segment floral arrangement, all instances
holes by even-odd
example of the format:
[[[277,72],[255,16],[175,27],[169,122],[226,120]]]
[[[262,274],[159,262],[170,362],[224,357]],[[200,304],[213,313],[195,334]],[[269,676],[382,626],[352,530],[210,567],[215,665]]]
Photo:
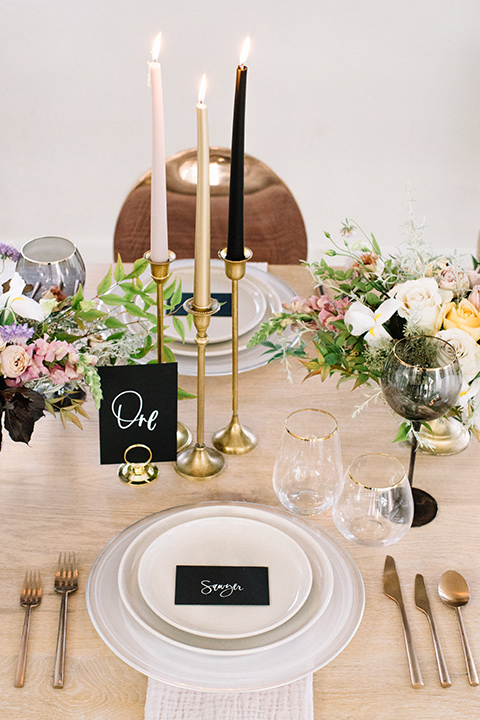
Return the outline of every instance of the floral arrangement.
[[[98,409],[102,396],[100,378],[97,370],[99,366],[137,363],[156,347],[157,315],[150,310],[156,303],[156,284],[153,280],[144,285],[141,278],[149,263],[144,259],[137,260],[128,273],[119,258],[114,270],[110,269],[98,285],[96,295],[90,299],[85,299],[82,288],[72,297],[66,297],[58,287],[52,287],[37,301],[27,295],[33,289],[14,271],[0,289],[0,336],[0,445],[2,438],[2,424],[14,441],[29,442],[36,422],[47,411],[59,415],[63,423],[70,421],[82,428],[79,416],[88,417],[83,406],[86,392],[91,394]],[[165,316],[171,315],[181,300],[181,283],[173,281],[164,288]],[[20,253],[8,245],[0,242],[0,266],[17,261]],[[180,337],[184,338],[184,328],[178,318],[171,317],[173,326]],[[164,352],[167,360],[175,360],[167,344]],[[188,393],[179,390],[179,397],[188,397]]]
[[[329,233],[324,233],[331,244],[324,254],[333,259],[333,266],[324,258],[317,262],[307,263],[319,292],[309,298],[295,297],[263,325],[250,342],[251,346],[262,343],[273,359],[282,358],[289,370],[289,357],[295,357],[305,366],[309,377],[319,376],[322,380],[338,374],[340,383],[353,379],[354,388],[361,386],[373,388],[362,407],[372,400],[381,397],[380,380],[385,362],[395,342],[404,336],[422,334],[439,336],[454,346],[462,369],[463,385],[459,402],[450,412],[480,439],[480,274],[477,261],[473,258],[473,268],[469,270],[456,253],[450,257],[435,255],[423,236],[423,230],[410,215],[407,225],[408,237],[404,251],[385,257],[374,235],[367,235],[356,222],[348,220],[343,224],[339,241],[334,241]],[[405,440],[412,431],[411,423],[407,421],[402,424],[395,440]]]

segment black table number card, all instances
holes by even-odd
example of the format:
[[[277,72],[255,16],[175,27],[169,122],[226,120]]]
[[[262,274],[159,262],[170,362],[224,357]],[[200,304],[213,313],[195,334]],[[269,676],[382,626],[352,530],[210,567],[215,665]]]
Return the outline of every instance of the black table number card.
[[[143,444],[151,449],[153,462],[176,461],[177,403],[177,363],[161,363],[163,364],[138,365],[98,368],[101,379],[103,398],[99,412],[100,428],[100,464],[119,463],[124,462],[124,452],[130,445]],[[128,452],[128,462],[142,462],[146,460],[146,450],[142,448],[135,448]]]
[[[198,566],[178,565],[176,569],[175,598],[175,605],[270,605],[268,567],[246,566]]]
[[[212,292],[210,296],[221,304],[219,310],[215,313],[215,317],[223,316],[224,317],[231,317],[232,311],[231,293]],[[185,316],[188,314],[183,305],[186,300],[192,297],[192,293],[182,293],[182,298],[180,303],[172,314],[178,316]]]

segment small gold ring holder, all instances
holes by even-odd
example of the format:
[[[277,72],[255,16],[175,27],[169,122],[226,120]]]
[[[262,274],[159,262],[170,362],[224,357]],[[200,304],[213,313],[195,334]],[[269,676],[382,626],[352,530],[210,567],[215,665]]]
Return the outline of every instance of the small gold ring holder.
[[[251,258],[253,254],[249,248],[244,248],[244,259],[235,261],[227,259],[227,247],[219,251],[219,257],[225,262],[225,273],[232,283],[232,417],[229,424],[216,432],[213,437],[213,446],[223,453],[235,455],[244,454],[252,450],[257,445],[257,439],[254,433],[248,428],[241,425],[238,415],[238,282],[244,277],[246,270],[246,264]]]
[[[193,303],[193,298],[189,298],[184,304],[185,310],[192,315],[197,332],[195,339],[197,346],[197,441],[194,446],[185,449],[177,455],[175,467],[178,474],[187,479],[200,480],[212,479],[217,476],[224,470],[225,460],[221,453],[214,449],[206,446],[204,440],[205,392],[205,352],[208,341],[207,331],[210,321],[210,317],[219,310],[220,304],[216,299],[210,298],[210,306],[206,308],[198,308]]]
[[[153,456],[151,449],[147,446],[143,444],[132,444],[124,451],[124,463],[119,467],[118,472],[121,481],[129,485],[133,486],[150,484],[158,477],[158,467],[150,462]],[[148,456],[147,460],[141,463],[137,463],[129,462],[127,457],[129,452],[135,448],[142,448],[148,450]]]
[[[164,314],[164,308],[163,289],[166,282],[170,275],[170,265],[176,258],[174,251],[168,250],[168,260],[161,262],[155,262],[151,260],[150,251],[148,251],[144,254],[144,258],[150,263],[151,275],[157,286],[157,295],[156,299],[157,311],[157,357],[158,363],[165,363],[164,344],[164,330],[163,326]],[[176,440],[177,446],[177,454],[191,443],[192,437],[190,430],[181,422],[177,422]]]

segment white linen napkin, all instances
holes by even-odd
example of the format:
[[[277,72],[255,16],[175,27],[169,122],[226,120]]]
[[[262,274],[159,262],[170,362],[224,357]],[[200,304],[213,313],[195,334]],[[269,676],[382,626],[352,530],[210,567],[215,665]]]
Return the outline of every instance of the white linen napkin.
[[[149,678],[145,708],[145,720],[230,720],[313,720],[313,679],[311,674],[303,679],[272,689],[250,692],[228,693],[206,692],[180,688]]]

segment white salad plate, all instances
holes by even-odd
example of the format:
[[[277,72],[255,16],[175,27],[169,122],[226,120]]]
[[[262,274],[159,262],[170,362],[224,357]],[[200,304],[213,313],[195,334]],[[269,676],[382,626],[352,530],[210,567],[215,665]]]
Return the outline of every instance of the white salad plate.
[[[207,503],[196,506],[173,508],[147,517],[130,526],[110,541],[95,560],[89,575],[86,591],[87,608],[93,624],[100,636],[115,654],[132,667],[148,676],[177,686],[208,691],[233,692],[264,689],[279,686],[303,677],[325,665],[338,655],[354,636],[362,617],[364,605],[364,588],[360,573],[350,554],[328,534],[305,520],[292,516],[281,510],[248,503]],[[293,527],[300,527],[316,542],[329,559],[333,573],[333,590],[331,599],[324,611],[310,626],[307,632],[297,634],[282,643],[247,654],[204,653],[199,663],[199,654],[187,646],[176,645],[151,632],[136,621],[124,605],[118,586],[119,567],[125,553],[138,535],[164,517],[176,517],[177,525],[187,513],[192,520],[191,509],[207,508],[211,516],[224,514],[226,508],[235,508],[240,518],[243,509],[256,508],[263,514],[264,521],[275,526],[275,517],[281,517]]]
[[[138,583],[142,596],[153,611],[168,623],[187,632],[213,638],[238,638],[252,636],[272,629],[285,622],[302,607],[311,589],[312,570],[306,554],[293,538],[278,529],[258,520],[241,517],[206,517],[185,522],[159,535],[144,552],[138,567]],[[216,604],[175,604],[176,566],[200,566],[259,567],[268,569],[269,605]]]
[[[269,525],[286,533],[301,546],[308,558],[312,572],[312,587],[302,607],[287,621],[270,631],[242,638],[225,639],[211,638],[188,633],[169,624],[152,611],[145,601],[140,591],[137,580],[139,564],[145,551],[161,534],[178,525],[180,519],[187,523],[191,517],[198,518],[220,517],[224,519],[248,518],[265,523],[266,517],[263,506],[242,504],[221,506],[222,515],[218,515],[219,507],[206,504],[187,509],[181,515],[159,515],[154,523],[150,524],[132,540],[121,559],[118,575],[119,590],[125,606],[136,621],[150,632],[168,642],[202,653],[247,654],[278,645],[307,630],[326,608],[333,592],[333,572],[327,556],[318,543],[304,528],[293,524],[281,514],[268,514],[267,519]]]
[[[254,281],[245,276],[238,284],[238,336],[242,335],[258,325],[264,316],[267,305],[265,296]],[[182,293],[192,296],[194,285],[194,261],[190,259],[173,261],[171,266],[172,278],[180,278],[182,285]],[[211,317],[208,329],[209,343],[213,344],[231,339],[232,316],[223,316],[215,313]],[[215,296],[216,293],[231,294],[232,284],[225,274],[224,263],[220,260],[211,262],[211,294]],[[195,326],[189,327],[185,315],[177,316],[184,325],[186,344],[194,344],[196,332]],[[166,329],[166,334],[173,339],[178,339],[178,334]]]

